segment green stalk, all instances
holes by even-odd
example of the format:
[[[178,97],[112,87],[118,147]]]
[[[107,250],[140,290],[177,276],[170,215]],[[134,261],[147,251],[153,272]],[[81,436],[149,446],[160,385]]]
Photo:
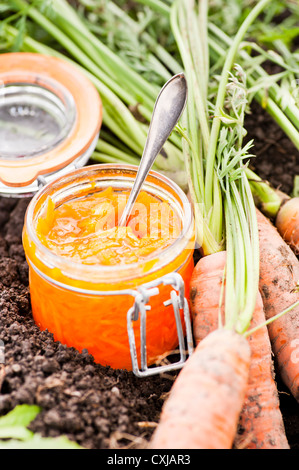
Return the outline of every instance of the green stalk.
[[[250,170],[246,169],[247,174],[250,182],[250,186],[256,200],[264,213],[271,217],[275,217],[282,201],[282,198],[287,196],[279,194],[272,188],[270,187],[268,183],[264,182]],[[287,120],[282,111],[276,108],[274,109],[275,103],[274,105],[271,99],[266,102],[266,108],[269,113],[270,111],[277,122],[281,125],[294,143],[297,144],[298,140],[298,133]],[[214,42],[211,37],[209,39],[210,45],[219,57],[225,57],[226,51],[219,44]],[[233,41],[220,30],[218,35],[220,39],[230,45]],[[261,103],[263,99],[263,92],[259,92],[255,98]],[[252,60],[250,56],[242,50],[239,55],[245,56]],[[209,25],[209,28],[218,32],[218,28],[214,25]],[[253,79],[249,78],[250,84],[251,86],[253,83]],[[260,69],[267,75],[261,67]]]
[[[271,0],[260,0],[251,11],[243,22],[236,35],[231,46],[227,52],[226,59],[223,67],[215,105],[215,115],[213,119],[209,144],[207,155],[205,186],[205,204],[208,211],[213,206],[213,181],[215,158],[217,144],[221,121],[220,117],[224,104],[224,100],[230,71],[231,71],[239,46],[249,27],[256,18],[258,16]]]
[[[245,337],[249,337],[250,336],[254,333],[261,328],[270,324],[274,321],[280,318],[284,315],[288,313],[299,305],[299,301],[297,301],[282,311],[265,321],[257,326],[246,331],[244,334]]]
[[[67,20],[62,21],[65,29],[71,36],[67,35],[45,16],[33,7],[28,8],[28,4],[22,0],[13,0],[14,5],[21,10],[27,10],[27,14],[38,24],[61,44],[80,64],[94,75],[116,94],[127,104],[132,106],[136,104],[136,99],[121,86],[119,84],[119,71],[117,79],[112,78],[100,68],[97,64],[102,64],[102,57],[95,53],[93,43],[88,41],[83,34],[79,33],[77,29],[69,24]],[[91,58],[77,45],[74,42],[70,37],[75,38],[80,45],[85,47],[89,53],[96,61],[96,62]],[[141,109],[148,119],[150,119],[150,112],[141,106]],[[76,23],[74,19],[74,25]]]
[[[213,208],[210,214],[209,221],[209,226],[215,238],[218,243],[221,251],[223,248],[222,244],[223,236],[223,218],[224,220],[223,211],[222,193],[220,187],[219,180],[217,176],[216,171],[214,171],[213,188],[213,195],[214,203]]]
[[[251,212],[248,217],[246,214],[246,209],[252,200],[251,190],[247,193],[243,185],[246,180],[245,174],[240,180],[241,186],[240,194],[235,184],[231,183],[233,194],[240,223],[240,230],[242,234],[240,243],[242,243],[240,250],[242,254],[238,259],[237,268],[238,272],[238,276],[243,282],[239,290],[240,299],[239,299],[241,308],[238,317],[238,321],[236,325],[236,330],[241,334],[248,329],[255,306],[259,283],[259,248],[257,232],[257,225],[255,212]],[[243,254],[244,258],[244,265],[241,264]],[[252,223],[249,231],[248,221]],[[251,229],[255,229],[253,234]]]
[[[265,215],[270,218],[275,218],[281,206],[282,202],[289,197],[272,188],[268,182],[263,180],[258,176],[250,169],[246,167],[246,174],[250,185],[251,191],[255,200],[256,204]]]
[[[84,64],[82,60],[80,61],[84,65],[111,89],[129,106],[135,106],[137,101],[136,96],[136,87],[132,93],[133,83],[126,79],[126,70],[123,71],[122,80],[126,86],[120,84],[119,78],[120,72],[118,68],[114,68],[114,73],[112,73],[110,68],[110,75],[104,70],[94,64],[100,64],[105,67],[102,56],[94,46],[94,43],[84,36],[82,32],[73,25],[64,19],[63,21],[58,22],[68,37],[72,39],[73,43],[78,45],[83,50],[86,55],[84,58]],[[143,116],[149,121],[151,116],[150,108],[151,110],[154,102],[143,94],[141,99],[139,94],[138,99],[144,101],[139,104],[139,110]],[[127,86],[129,82],[131,86]]]
[[[236,264],[236,253],[238,250],[236,246],[236,242],[234,236],[237,230],[236,222],[237,222],[236,218],[232,216],[233,212],[233,204],[231,198],[228,182],[227,180],[227,188],[225,192],[224,206],[226,226],[225,225],[226,241],[226,273],[225,296],[225,318],[224,325],[231,330],[237,321],[238,310],[237,297],[235,286],[236,276],[235,268]],[[226,178],[228,181],[228,176]]]
[[[150,108],[152,110],[155,98],[159,91],[158,88],[149,83],[145,80],[136,72],[129,67],[127,65],[122,59],[115,54],[94,35],[91,33],[70,5],[64,0],[52,0],[52,5],[62,28],[66,29],[73,41],[79,42],[83,39],[90,42],[92,47],[88,48],[86,42],[86,52],[92,56],[93,58],[94,50],[98,51],[102,60],[105,60],[114,79],[119,79],[120,75],[122,77],[122,81],[131,89],[131,92],[142,90],[142,97],[144,101]]]
[[[192,150],[192,143],[188,137],[187,131],[182,141],[183,147],[183,153],[185,161],[185,165],[186,169],[188,186],[191,199],[192,200],[196,223],[195,225],[197,246],[201,249],[203,253],[214,253],[221,250],[221,248],[215,239],[209,228],[204,216],[205,211],[203,201],[203,195],[200,194],[201,188],[196,187],[197,178],[194,178],[192,170],[192,163],[195,159],[191,159],[190,150],[194,154]],[[182,116],[182,124],[185,129],[187,129],[188,113],[188,104]]]
[[[201,0],[199,4],[198,21],[198,27],[201,38],[201,46],[203,61],[203,69],[205,72],[205,81],[204,85],[205,91],[205,97],[207,100],[208,91],[209,75],[209,71],[210,61],[209,56],[208,33],[208,0]]]
[[[259,281],[259,242],[255,207],[250,188],[245,174],[243,172],[238,185],[234,181],[230,181],[229,176],[225,176],[225,201],[224,201],[226,224],[226,251],[227,253],[226,276],[225,328],[234,329],[242,335],[248,329],[256,303]]]
[[[222,196],[216,171],[213,175],[213,186],[214,204],[212,209],[208,211],[204,203],[205,185],[204,178],[205,164],[208,146],[210,139],[210,134],[207,105],[208,86],[208,82],[205,78],[210,72],[204,68],[208,65],[208,60],[202,60],[206,54],[205,47],[207,40],[202,37],[198,34],[198,26],[194,0],[189,0],[185,3],[177,1],[173,5],[170,14],[170,23],[180,52],[188,82],[189,94],[189,98],[187,106],[187,112],[188,118],[186,122],[186,126],[191,153],[191,166],[192,178],[195,192],[196,202],[200,204],[202,212],[201,217],[207,222],[209,229],[208,236],[212,236],[214,239],[213,243],[208,244],[218,251],[223,249],[222,241],[223,235],[223,217]],[[199,14],[203,15],[207,11],[204,7]],[[203,250],[204,254],[209,254],[212,252]],[[204,37],[204,30],[202,34]]]
[[[296,128],[299,128],[299,110],[297,106],[291,102],[293,97],[289,96],[289,104],[285,107],[283,111],[288,117]],[[229,46],[233,43],[230,37],[226,35],[223,31],[214,24],[209,23],[209,29],[221,42],[226,44]],[[279,102],[278,98],[280,89],[277,84],[273,84],[268,90],[270,98],[279,106]],[[225,49],[218,44],[213,41],[211,37],[209,37],[209,44],[217,53],[219,57],[224,57],[226,53]],[[254,79],[251,83],[252,85],[257,78],[265,78],[269,76],[264,69],[260,65],[256,65],[254,68],[256,75]],[[245,64],[248,65],[252,63],[253,59],[245,50],[241,49],[239,52],[239,56],[243,59]],[[262,93],[257,96],[261,104]],[[265,107],[267,110],[267,101]]]
[[[136,2],[147,6],[151,8],[155,11],[165,16],[168,16],[169,12],[169,7],[166,5],[160,0],[135,0]]]
[[[207,149],[210,136],[206,105],[206,92],[199,77],[204,73],[203,69],[204,65],[201,61],[202,52],[197,34],[197,28],[193,21],[194,19],[193,15],[192,15],[194,0],[184,0],[189,2],[187,9],[179,2],[175,2],[172,9],[170,19],[172,28],[180,50],[185,69],[189,74],[189,84],[193,84],[193,91],[195,103],[200,122],[201,131],[205,148]],[[187,11],[187,18],[185,18],[185,13]],[[205,150],[203,154],[207,154]]]
[[[181,66],[168,51],[159,44],[151,35],[144,31],[140,33],[138,26],[135,21],[113,2],[109,0],[107,7],[110,11],[128,26],[130,31],[134,32],[136,35],[140,35],[141,40],[150,47],[151,52],[156,55],[161,62],[166,65],[173,75],[181,72],[182,68]]]
[[[297,126],[298,121],[299,122],[297,117],[298,109],[296,111],[290,106],[287,107],[284,113],[279,106],[274,100],[269,97],[265,99],[263,90],[259,90],[255,92],[254,98],[273,118],[298,149],[299,149],[299,132],[296,128],[288,118],[288,115],[294,121]],[[209,42],[214,51],[221,57],[225,56],[226,51],[223,49],[210,38]],[[247,78],[248,83],[251,87],[255,85],[255,80],[250,74]],[[274,85],[269,88],[269,93],[273,89]]]
[[[133,157],[138,157],[138,155],[134,152],[123,142],[114,134],[113,134],[111,130],[104,126],[102,126],[100,133],[103,140],[115,148],[120,150],[129,155]]]
[[[103,139],[99,139],[96,146],[96,150],[95,151],[113,156],[125,162],[135,164],[139,164],[140,160],[137,156],[135,157],[126,153],[123,151],[110,144],[104,140]]]
[[[263,106],[264,100],[264,96],[262,91],[258,91],[255,95],[257,100],[267,111],[273,118],[285,133],[290,139],[298,150],[299,148],[299,134],[298,130],[294,127],[287,117],[281,110],[279,106],[270,98],[267,99],[265,107]],[[254,83],[250,76],[248,77],[248,81],[251,86]]]
[[[110,158],[112,162],[116,162],[114,163],[121,162],[126,163],[134,165],[140,165],[140,157],[132,155],[120,149],[101,138],[98,141],[94,152],[92,158],[97,161],[104,161],[108,163],[108,159]],[[154,162],[152,168],[157,170],[158,169]],[[105,158],[105,161],[100,159]]]
[[[132,157],[128,155],[124,156],[120,155],[116,153],[112,154],[102,152],[94,151],[91,158],[95,161],[97,161],[103,163],[119,163],[121,162],[126,164],[139,165],[140,161],[141,160],[136,157]]]

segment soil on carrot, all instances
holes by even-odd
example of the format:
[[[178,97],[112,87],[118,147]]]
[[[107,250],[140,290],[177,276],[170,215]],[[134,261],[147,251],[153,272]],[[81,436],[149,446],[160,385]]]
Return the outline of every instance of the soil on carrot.
[[[66,435],[84,447],[91,449],[124,448],[146,448],[160,415],[162,405],[174,381],[176,373],[141,379],[136,377],[130,372],[103,367],[95,363],[87,351],[79,352],[53,340],[49,332],[41,332],[32,319],[28,282],[28,268],[24,255],[21,239],[25,211],[29,200],[0,198],[0,338],[4,346],[4,363],[0,365],[0,416],[5,414],[19,404],[38,404],[42,411],[30,426],[31,430],[46,436]],[[294,175],[299,173],[299,154],[273,121],[258,106],[253,104],[252,113],[247,119],[248,138],[255,138],[254,152],[258,155],[252,165],[260,176],[267,179],[276,187],[290,193],[293,185]],[[299,448],[299,405],[276,376],[287,437],[292,449]]]

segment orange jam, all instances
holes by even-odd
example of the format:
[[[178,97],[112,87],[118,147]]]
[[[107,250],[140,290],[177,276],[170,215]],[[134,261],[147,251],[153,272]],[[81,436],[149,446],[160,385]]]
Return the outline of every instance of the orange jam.
[[[138,288],[173,272],[180,273],[185,285],[185,297],[189,298],[189,284],[193,268],[194,224],[192,213],[187,197],[177,185],[164,176],[151,171],[132,211],[127,227],[118,227],[117,223],[125,205],[138,167],[117,165],[93,165],[72,172],[45,186],[31,201],[27,210],[23,234],[23,243],[29,267],[30,292],[33,315],[38,326],[53,333],[54,339],[79,350],[87,349],[98,363],[116,368],[132,369],[127,326],[127,314],[133,305]],[[158,294],[149,298],[146,320],[146,345],[148,365],[158,362],[164,354],[175,349],[178,343],[177,329],[172,305],[163,305],[169,299],[172,286],[160,284]],[[133,322],[137,355],[140,361],[140,319]],[[184,324],[183,311],[180,316]]]
[[[69,201],[56,208],[51,198],[48,198],[45,216],[38,219],[36,229],[36,233],[44,245],[55,253],[77,262],[88,264],[106,265],[129,264],[142,260],[154,252],[158,252],[172,243],[179,235],[181,231],[181,223],[169,204],[143,191],[139,195],[134,205],[126,227],[118,227],[116,224],[120,217],[127,201],[129,195],[129,191],[116,191],[110,187],[104,190],[81,199]]]

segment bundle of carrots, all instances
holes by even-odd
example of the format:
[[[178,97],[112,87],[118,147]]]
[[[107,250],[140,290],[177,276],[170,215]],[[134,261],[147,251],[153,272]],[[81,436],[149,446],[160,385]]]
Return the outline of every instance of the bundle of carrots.
[[[261,198],[263,189],[273,197],[272,190],[265,181],[255,195],[251,182],[260,183],[242,162],[250,146],[241,148],[246,82],[240,67],[233,76],[233,62],[240,43],[249,25],[268,4],[268,0],[260,0],[246,18],[232,43],[225,60],[213,110],[213,124],[209,127],[208,113],[207,70],[203,65],[208,63],[207,43],[205,34],[207,1],[176,0],[171,8],[172,28],[180,49],[191,91],[182,133],[186,141],[184,148],[187,168],[189,172],[189,187],[199,231],[198,238],[202,256],[195,267],[191,281],[190,302],[196,348],[177,378],[163,408],[160,419],[150,444],[150,448],[168,448],[227,449],[232,448],[289,449],[279,404],[278,393],[274,375],[273,353],[279,374],[295,398],[299,402],[299,262],[297,257],[299,236],[298,199],[273,195],[278,201],[275,214],[277,227],[255,207],[257,194]],[[206,73],[197,74],[201,65]],[[202,28],[198,31],[197,20]]]
[[[299,261],[273,225],[261,212],[257,211],[261,254],[259,291],[250,329],[244,336],[218,326],[224,316],[224,309],[219,310],[226,260],[226,252],[224,251],[202,257],[195,267],[191,282],[191,309],[193,317],[193,330],[197,347],[176,380],[169,397],[164,406],[160,421],[151,442],[151,448],[172,448],[227,449],[231,447],[253,449],[289,449],[285,432],[274,375],[272,353],[274,353],[280,375],[294,397],[299,401],[299,297],[295,282],[299,279]],[[266,326],[265,318],[270,322]],[[293,309],[288,312],[290,305]]]

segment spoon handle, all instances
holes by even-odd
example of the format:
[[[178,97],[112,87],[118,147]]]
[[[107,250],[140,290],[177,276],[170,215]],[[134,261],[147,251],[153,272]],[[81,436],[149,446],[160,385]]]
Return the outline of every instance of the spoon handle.
[[[149,171],[155,160],[179,119],[185,106],[187,97],[187,85],[185,77],[183,73],[179,73],[168,80],[161,90],[156,100],[150,124],[147,138],[139,167],[134,184],[132,188],[126,205],[118,225],[125,226],[133,206],[140,191],[141,187],[147,176]]]

